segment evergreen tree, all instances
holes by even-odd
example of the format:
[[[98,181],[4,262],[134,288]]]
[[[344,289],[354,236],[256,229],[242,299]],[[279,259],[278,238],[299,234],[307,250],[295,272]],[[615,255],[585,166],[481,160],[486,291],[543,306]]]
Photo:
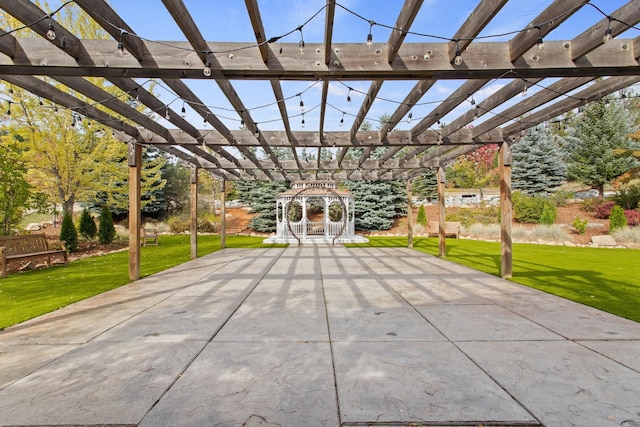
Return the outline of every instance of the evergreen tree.
[[[112,243],[114,239],[116,234],[115,227],[113,221],[112,215],[108,207],[106,205],[102,207],[100,218],[99,231],[98,229],[99,239],[100,243],[105,244]]]
[[[615,230],[623,228],[627,226],[627,220],[624,214],[624,210],[620,206],[616,205],[613,208],[609,217],[610,223],[610,232]]]
[[[406,208],[407,202],[405,184],[401,181],[346,181],[344,184],[354,196],[355,204],[355,225],[356,229],[369,231],[378,230],[387,230],[393,226],[393,219],[406,214]]]
[[[289,183],[280,181],[237,181],[236,186],[239,200],[247,204],[251,207],[250,213],[256,214],[250,222],[250,227],[255,230],[263,232],[271,232],[276,231],[276,196],[289,188]]]
[[[416,223],[420,225],[425,226],[428,224],[428,220],[426,215],[426,211],[424,205],[421,204],[418,210],[417,216]]]
[[[83,209],[80,219],[78,230],[81,236],[88,240],[93,240],[96,236],[97,232],[97,228],[95,222],[89,213],[88,208]]]
[[[422,199],[432,200],[438,198],[437,189],[437,169],[433,168],[429,168],[424,171],[419,175],[413,179],[414,183],[412,191],[415,196]]]
[[[70,213],[66,212],[63,217],[60,233],[60,240],[65,241],[68,252],[76,252],[78,245],[78,236],[77,231]]]
[[[552,134],[544,126],[540,125],[529,130],[524,138],[513,144],[512,149],[513,158],[512,171],[512,177],[513,189],[517,189],[529,195],[544,195],[551,189],[559,186],[564,182],[566,174],[566,166],[562,158],[562,153],[559,145],[554,142]]]
[[[573,128],[569,130],[569,134],[564,140],[564,144],[568,166],[567,175],[569,179],[575,180],[598,189],[602,198],[604,185],[623,174],[633,167],[635,163],[633,158],[618,154],[615,150],[628,150],[633,148],[631,140],[627,136],[630,132],[632,116],[625,110],[620,102],[610,99],[591,103],[585,108],[581,117],[575,119]]]

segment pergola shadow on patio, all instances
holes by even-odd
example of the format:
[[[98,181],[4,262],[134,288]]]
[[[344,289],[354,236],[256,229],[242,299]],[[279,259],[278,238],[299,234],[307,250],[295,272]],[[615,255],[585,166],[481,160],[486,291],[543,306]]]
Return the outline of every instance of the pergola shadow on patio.
[[[261,426],[437,425],[640,426],[640,324],[411,250],[304,246],[284,249],[227,249],[75,304],[0,332],[0,425],[238,425]]]

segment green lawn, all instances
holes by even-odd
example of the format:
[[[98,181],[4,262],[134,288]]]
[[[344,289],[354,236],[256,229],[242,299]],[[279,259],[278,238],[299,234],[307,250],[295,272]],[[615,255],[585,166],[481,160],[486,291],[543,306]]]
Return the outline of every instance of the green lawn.
[[[640,250],[572,247],[523,244],[513,244],[513,274],[512,281],[640,322]],[[500,276],[500,244],[495,242],[447,239],[446,259],[496,276]],[[399,237],[372,237],[368,245],[376,247],[407,247],[407,239]],[[438,255],[438,238],[419,238],[414,240],[414,249],[433,255]],[[360,247],[365,245],[352,245]]]
[[[12,274],[4,279],[0,278],[0,329],[57,309],[72,303],[123,285],[128,283],[128,251],[116,253],[75,261],[65,266],[55,266],[23,273]],[[141,247],[141,277],[147,276],[162,271],[190,260],[190,236],[186,235],[160,236],[160,245]],[[227,236],[227,247],[242,248],[273,247],[277,245],[262,245],[262,237]],[[198,257],[220,250],[220,236],[198,236]]]

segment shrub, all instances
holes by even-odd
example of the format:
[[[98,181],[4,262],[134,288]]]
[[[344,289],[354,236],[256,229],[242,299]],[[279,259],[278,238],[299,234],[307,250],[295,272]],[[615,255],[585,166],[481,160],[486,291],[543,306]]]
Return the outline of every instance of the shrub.
[[[573,196],[572,192],[561,190],[557,190],[559,191],[554,192],[550,197],[553,202],[557,208],[558,207],[567,206],[569,201]]]
[[[584,220],[579,217],[581,216],[577,216],[574,220],[573,223],[573,227],[578,233],[582,235],[586,232],[587,222],[587,220]]]
[[[554,224],[556,219],[557,213],[557,208],[553,205],[549,204],[545,204],[540,218],[540,224],[546,225],[550,225]]]
[[[108,244],[112,243],[116,235],[115,227],[113,221],[112,215],[108,207],[106,205],[102,207],[101,214],[99,220],[100,223],[98,232],[99,238],[100,243],[104,244]]]
[[[197,226],[198,230],[198,231],[208,233],[213,233],[217,232],[217,224],[206,219],[200,219]],[[190,223],[189,226],[190,228]]]
[[[89,213],[89,211],[85,208],[82,212],[79,223],[78,231],[81,236],[88,240],[92,240],[96,237],[97,231],[97,227],[95,222]]]
[[[640,245],[640,228],[632,228],[626,227],[620,229],[614,230],[611,234],[615,239],[617,243],[621,243],[630,244],[631,243]]]
[[[462,226],[467,227],[475,223],[488,224],[499,223],[499,207],[493,206],[487,206],[489,207],[473,208],[463,208],[454,213],[448,213],[446,216],[446,221],[457,222],[461,222]]]
[[[624,211],[621,207],[616,205],[613,208],[609,217],[610,221],[609,227],[610,231],[626,227],[627,221],[625,216]]]
[[[514,210],[514,219],[522,223],[539,223],[546,207],[552,211],[547,213],[545,220],[549,220],[552,213],[554,222],[557,209],[551,200],[538,196],[528,196],[518,192],[514,192],[512,198]]]
[[[613,200],[625,210],[630,210],[638,208],[640,205],[640,185],[632,184],[620,190],[616,195],[611,197],[612,201]]]
[[[168,224],[169,228],[172,233],[182,233],[190,230],[190,220],[189,220],[176,216],[168,218]]]
[[[420,225],[425,226],[428,224],[428,220],[426,215],[426,211],[424,205],[421,204],[418,210],[417,216],[416,223]]]
[[[604,219],[608,219],[610,216],[612,210],[615,205],[615,202],[611,201],[605,201],[595,206],[594,211],[594,216],[597,218]]]
[[[75,252],[78,247],[78,236],[77,231],[72,218],[69,213],[65,213],[62,221],[60,233],[60,240],[65,241],[68,252]]]
[[[581,205],[580,208],[582,211],[589,212],[595,212],[596,208],[602,204],[602,202],[599,198],[593,197],[591,197],[583,200]]]
[[[628,210],[624,210],[624,214],[626,218],[628,227],[629,226],[636,226],[640,225],[640,211],[627,209]]]
[[[529,242],[535,242],[539,241],[546,242],[562,243],[570,239],[565,228],[557,225],[542,225],[544,226],[526,227],[515,226],[512,230],[512,234],[514,241]]]

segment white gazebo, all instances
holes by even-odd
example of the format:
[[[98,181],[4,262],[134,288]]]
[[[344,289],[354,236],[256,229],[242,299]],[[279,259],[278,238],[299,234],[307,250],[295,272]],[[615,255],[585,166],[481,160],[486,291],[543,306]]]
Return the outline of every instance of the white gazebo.
[[[346,191],[338,189],[336,181],[326,180],[298,181],[294,182],[291,189],[278,195],[276,199],[277,225],[276,234],[265,239],[265,243],[367,243],[368,239],[355,235],[355,208],[353,196]]]

